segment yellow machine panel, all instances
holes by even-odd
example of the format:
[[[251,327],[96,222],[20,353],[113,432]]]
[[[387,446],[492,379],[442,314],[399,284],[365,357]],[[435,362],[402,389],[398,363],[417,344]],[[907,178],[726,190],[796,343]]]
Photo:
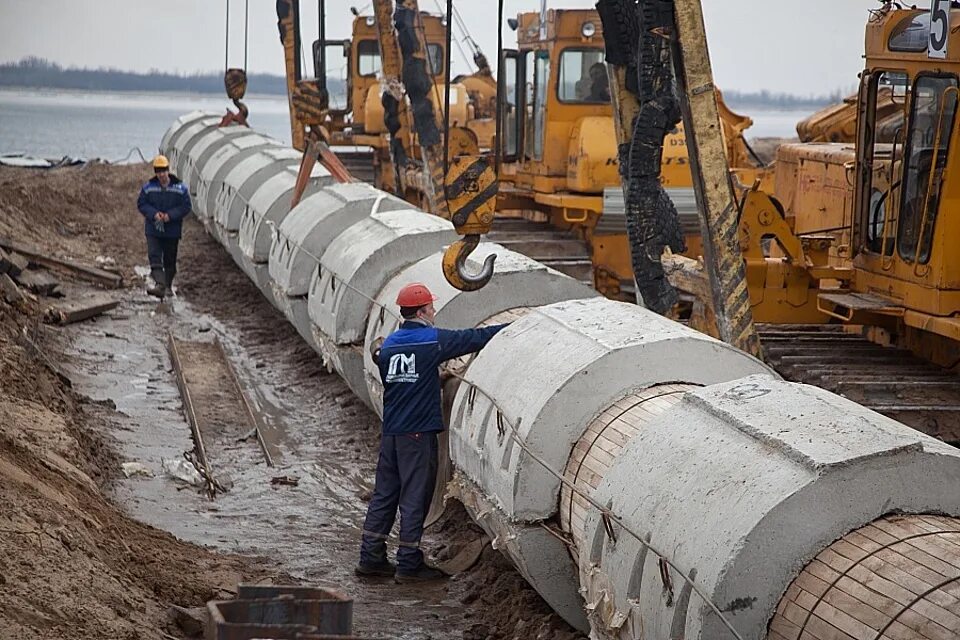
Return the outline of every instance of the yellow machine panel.
[[[837,259],[850,257],[850,217],[854,196],[853,178],[856,156],[854,147],[847,144],[784,144],[778,149],[774,181],[774,188],[778,199],[784,208],[787,219],[791,221],[796,235],[829,235],[837,239],[831,249],[831,257]]]
[[[571,130],[567,163],[567,190],[584,193],[602,193],[605,186],[619,183],[617,148],[612,118],[594,116],[579,119]]]

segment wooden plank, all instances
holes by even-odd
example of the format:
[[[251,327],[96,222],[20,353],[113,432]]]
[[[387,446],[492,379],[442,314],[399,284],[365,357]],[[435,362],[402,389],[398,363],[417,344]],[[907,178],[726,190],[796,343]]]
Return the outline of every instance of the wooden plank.
[[[122,277],[118,274],[67,259],[57,258],[47,255],[36,249],[13,241],[8,238],[0,237],[0,247],[7,250],[18,253],[36,263],[47,267],[67,270],[86,280],[111,288],[120,288],[123,283]]]
[[[905,543],[886,548],[874,554],[874,555],[925,582],[932,586],[957,575],[957,570],[951,571],[951,566],[924,552],[918,550]]]
[[[45,312],[45,318],[48,322],[65,325],[85,320],[96,316],[113,309],[119,305],[119,301],[99,296],[95,296],[48,307]]]
[[[940,545],[937,541],[940,536],[934,535],[928,535],[923,537],[907,540],[906,544],[948,564],[953,567],[955,573],[960,572],[960,547],[955,550]],[[890,535],[905,537],[926,532],[919,527],[901,523],[886,521],[879,521],[874,525]]]
[[[770,627],[771,633],[776,633],[782,638],[786,640],[798,640],[800,633],[800,627],[796,624],[791,622],[781,615],[777,615],[771,620]]]
[[[877,630],[850,615],[843,610],[838,608],[825,599],[818,600],[816,596],[800,588],[794,602],[799,606],[807,611],[813,610],[808,626],[816,616],[840,633],[856,640],[874,640]],[[839,599],[846,602],[841,596]]]

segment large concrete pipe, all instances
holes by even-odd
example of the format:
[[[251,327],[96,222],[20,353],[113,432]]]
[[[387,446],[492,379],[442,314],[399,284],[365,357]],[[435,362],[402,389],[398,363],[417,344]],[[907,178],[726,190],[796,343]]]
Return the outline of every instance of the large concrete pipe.
[[[382,389],[369,349],[397,325],[393,301],[399,286],[411,280],[424,280],[438,293],[438,325],[465,326],[517,319],[477,356],[450,364],[444,403],[455,475],[448,487],[545,599],[571,623],[605,639],[808,639],[955,638],[960,631],[960,519],[960,454],[953,448],[831,393],[779,379],[766,365],[719,342],[638,307],[601,299],[580,283],[495,245],[483,245],[472,260],[495,250],[501,257],[492,283],[476,294],[453,291],[442,282],[439,251],[455,237],[450,226],[366,185],[317,185],[316,191],[287,214],[278,195],[256,204],[258,215],[269,216],[277,233],[250,236],[244,242],[259,263],[260,286],[367,405],[380,412]],[[163,140],[207,183],[208,226],[236,255],[242,218],[259,188],[289,169],[299,154],[265,147],[224,169],[241,146],[195,142],[210,131],[202,115],[190,114],[175,122]]]
[[[411,208],[394,211],[379,211],[361,219],[334,238],[321,257],[321,263],[312,275],[308,297],[308,311],[315,339],[326,362],[341,375],[355,394],[368,406],[372,406],[365,378],[362,349],[367,322],[373,308],[373,301],[392,275],[456,239],[452,224],[445,220]]]

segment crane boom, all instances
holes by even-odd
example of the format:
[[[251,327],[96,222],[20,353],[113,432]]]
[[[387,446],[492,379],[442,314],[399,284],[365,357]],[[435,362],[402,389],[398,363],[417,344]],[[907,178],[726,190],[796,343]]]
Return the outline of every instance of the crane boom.
[[[738,234],[738,207],[732,188],[703,22],[700,0],[599,0],[598,7],[606,36],[606,53],[620,154],[620,161],[633,265],[640,297],[650,309],[666,314],[677,300],[677,294],[667,280],[660,258],[665,248],[682,252],[684,245],[676,211],[659,182],[664,137],[682,118],[700,219],[706,271],[708,275],[719,338],[758,357],[761,353],[759,338],[754,326]]]
[[[675,14],[674,65],[678,87],[682,97],[681,102],[687,146],[700,218],[706,270],[710,281],[718,333],[721,339],[749,353],[761,356],[759,336],[754,325],[744,263],[739,244],[738,227],[738,207],[734,194],[724,144],[700,0],[674,0]],[[652,0],[640,0],[641,5]]]

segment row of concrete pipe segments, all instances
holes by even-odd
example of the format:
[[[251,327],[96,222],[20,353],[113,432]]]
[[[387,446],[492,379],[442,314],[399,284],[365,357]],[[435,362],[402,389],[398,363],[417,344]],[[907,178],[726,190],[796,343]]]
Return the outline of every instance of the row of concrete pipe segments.
[[[497,245],[483,243],[470,260],[474,269],[491,251],[499,255],[494,280],[479,292],[461,293],[445,283],[441,267],[442,249],[456,239],[452,225],[366,183],[338,183],[318,164],[297,207],[289,209],[302,154],[246,127],[218,128],[219,116],[195,111],[174,121],[160,146],[194,196],[194,212],[262,292],[368,407],[382,412],[382,387],[370,346],[399,325],[394,300],[401,285],[419,280],[437,294],[437,326],[458,328],[514,320],[477,356],[452,362],[444,393],[450,466],[441,480],[535,589],[569,623],[600,638],[777,639],[853,637],[924,638],[955,637],[960,622],[960,519],[960,451],[828,391],[784,381],[762,362],[716,340],[636,306],[607,300],[580,282]]]

